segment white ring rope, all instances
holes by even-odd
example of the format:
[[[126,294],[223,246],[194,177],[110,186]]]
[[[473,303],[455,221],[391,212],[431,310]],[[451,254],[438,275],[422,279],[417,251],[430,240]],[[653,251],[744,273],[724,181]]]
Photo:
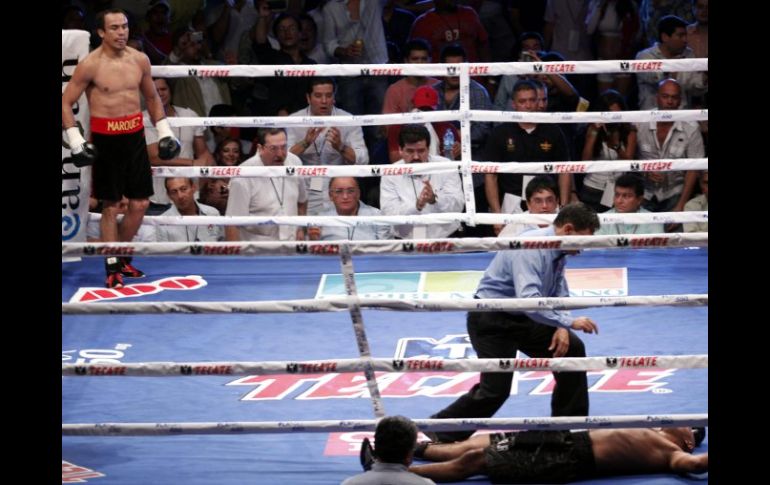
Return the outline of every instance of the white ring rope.
[[[210,216],[176,217],[147,216],[145,220],[148,224],[161,225],[224,225],[279,224],[301,226],[314,225],[352,227],[362,224],[444,224],[450,222],[463,222],[472,226],[480,224],[535,223],[550,223],[555,216],[547,215],[550,219],[546,220],[535,214],[472,214],[470,210],[466,213],[448,213],[407,216],[357,216],[353,217],[313,216],[233,216],[223,218]],[[275,177],[396,176],[420,175],[461,171],[465,182],[470,182],[467,164],[452,162],[436,162],[428,164],[411,164],[407,167],[387,165],[363,166],[246,167],[153,167],[153,175],[157,177],[218,177]],[[708,160],[704,158],[690,159],[630,161],[620,163],[614,161],[501,163],[497,162],[475,162],[469,167],[472,173],[586,173],[612,171],[633,171],[637,172],[708,169]],[[678,212],[674,213],[616,214],[598,214],[603,224],[625,224],[707,222],[708,218],[707,212]],[[465,188],[466,205],[469,201],[472,188]],[[96,220],[100,220],[101,214],[90,214]]]
[[[300,178],[315,177],[373,177],[426,175],[443,173],[462,172],[464,163],[459,161],[420,163],[404,165],[350,165],[286,166],[224,166],[152,167],[153,177],[296,177]],[[694,170],[708,170],[708,158],[686,158],[677,159],[594,161],[506,162],[472,162],[469,168],[472,173],[485,174],[519,173],[524,174],[542,173],[547,174],[570,173],[633,172],[646,172]]]
[[[641,111],[606,112],[530,112],[508,111],[476,110],[469,110],[466,118],[472,121],[510,122],[529,122],[541,124],[556,123],[606,123],[629,122],[658,122],[691,121],[708,120],[708,109],[699,110],[681,110],[665,111],[661,110]]]
[[[708,305],[708,294],[680,294],[672,295],[606,297],[534,298],[506,299],[471,299],[467,300],[449,299],[416,299],[410,300],[386,298],[336,297],[321,299],[307,299],[241,302],[233,301],[203,302],[182,301],[174,302],[130,302],[122,303],[106,302],[97,304],[89,303],[62,303],[62,314],[73,315],[190,313],[201,314],[241,313],[248,314],[269,313],[334,312],[347,311],[353,303],[362,308],[381,310],[419,312],[456,311],[535,311],[545,309],[571,310],[600,307],[635,306],[676,306],[691,307]]]
[[[469,75],[475,76],[547,74],[633,73],[644,72],[685,72],[708,71],[708,58],[692,58],[686,59],[620,60],[569,61],[553,62],[520,62],[464,63],[448,64],[442,63],[420,64],[324,64],[302,65],[211,65],[151,66],[152,77],[262,77],[359,76],[404,76],[408,75],[427,76],[455,76],[459,74],[463,66],[467,67]]]
[[[608,123],[627,122],[696,121],[708,119],[708,109],[692,110],[688,109],[665,111],[660,110],[640,111],[584,112],[537,112],[474,110],[465,111],[457,110],[444,110],[432,112],[413,112],[390,114],[309,116],[269,116],[197,117],[167,117],[170,126],[177,127],[220,126],[225,127],[260,127],[351,126],[355,127],[462,120],[467,121],[554,123]]]
[[[475,224],[508,224],[512,223],[543,224],[551,224],[557,214],[529,214],[525,213],[507,214],[481,213],[472,217],[465,213],[448,213],[395,216],[380,215],[376,216],[144,216],[143,225],[196,226],[216,225],[229,226],[264,225],[271,224],[300,226],[300,227],[315,226],[356,227],[366,225],[380,225],[384,226],[424,224],[444,224],[450,222],[469,222],[474,219]],[[664,223],[691,223],[708,222],[708,211],[691,211],[687,212],[644,213],[603,213],[597,214],[602,225]],[[101,214],[89,212],[89,220],[96,221],[101,220]]]
[[[223,218],[210,216],[178,217],[149,216],[145,218],[148,224],[163,225],[218,225],[279,224],[300,226],[317,225],[352,227],[361,224],[444,224],[450,222],[462,222],[474,226],[480,224],[500,224],[530,222],[535,223],[550,223],[552,219],[546,220],[535,214],[472,214],[470,210],[466,213],[446,213],[409,216],[357,216],[353,217],[315,216],[232,216]],[[159,177],[223,177],[297,177],[370,176],[404,176],[454,172],[460,169],[465,182],[469,182],[468,165],[455,162],[435,162],[428,164],[414,164],[406,167],[386,165],[364,166],[250,167],[153,167],[153,175]],[[693,159],[630,161],[621,164],[615,161],[524,163],[475,162],[469,167],[472,173],[589,173],[621,170],[637,172],[708,169],[708,160],[703,158]],[[603,224],[624,224],[707,222],[708,218],[707,212],[678,212],[674,213],[598,214]],[[469,201],[472,188],[465,188],[466,205]],[[90,214],[96,220],[100,220],[101,214]]]
[[[62,243],[62,257],[138,256],[195,255],[218,256],[311,255],[338,256],[342,245],[349,245],[353,254],[415,253],[420,254],[453,253],[473,251],[495,251],[513,249],[552,249],[579,250],[591,248],[608,248],[641,249],[708,246],[708,232],[695,232],[691,233],[667,233],[636,235],[631,234],[590,236],[549,236],[506,238],[493,237],[485,238],[388,240],[365,240],[330,242],[320,241],[270,241],[248,242],[150,242],[122,243],[110,242]]]
[[[165,423],[82,423],[62,424],[62,436],[165,436],[176,435],[284,433],[293,432],[331,432],[374,431],[378,420],[347,420],[255,422],[187,422]],[[501,429],[536,430],[598,429],[603,428],[647,428],[651,427],[708,426],[708,413],[696,414],[644,415],[623,415],[576,417],[479,418],[453,419],[412,419],[421,431],[454,431],[480,429],[497,430]]]
[[[149,377],[207,376],[216,375],[237,376],[291,374],[317,374],[370,372],[373,380],[375,372],[479,372],[510,373],[520,370],[561,372],[611,370],[622,368],[693,369],[708,368],[708,354],[695,355],[625,356],[608,356],[560,358],[516,358],[512,359],[498,358],[474,359],[389,359],[383,358],[333,359],[306,361],[270,361],[256,362],[234,361],[190,362],[150,362],[107,364],[101,363],[79,364],[62,364],[62,375],[84,377],[101,376]]]

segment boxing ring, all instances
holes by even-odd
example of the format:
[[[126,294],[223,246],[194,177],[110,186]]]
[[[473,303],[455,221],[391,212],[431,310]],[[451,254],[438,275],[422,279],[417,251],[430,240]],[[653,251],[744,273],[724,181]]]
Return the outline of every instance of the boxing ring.
[[[480,429],[560,427],[559,419],[550,417],[550,369],[579,364],[565,359],[533,359],[478,363],[465,335],[465,310],[495,303],[469,299],[495,249],[523,249],[530,242],[526,237],[488,241],[387,241],[382,244],[274,243],[163,243],[63,244],[63,256],[83,256],[82,262],[62,264],[62,449],[63,483],[155,484],[334,483],[361,472],[357,454],[362,438],[373,434],[374,417],[393,413],[411,417],[425,430],[441,426],[425,418],[471,388],[481,364],[516,372],[511,397],[492,420],[455,424]],[[707,235],[646,235],[626,238],[611,236],[578,237],[560,243],[562,248],[586,248],[580,256],[569,259],[568,276],[577,314],[590,316],[599,324],[600,335],[580,335],[586,345],[591,417],[565,419],[564,428],[707,424],[708,382]],[[517,168],[469,161],[469,113],[442,112],[400,117],[398,122],[462,118],[463,161],[452,163],[463,176],[468,214],[446,216],[486,224],[490,217],[474,213],[470,173],[496,166],[510,172]],[[118,291],[100,287],[103,269],[104,252],[137,255],[137,265],[148,269],[148,276]],[[589,483],[703,483],[703,479],[647,475],[593,480]],[[382,124],[395,114],[338,120],[328,116],[322,123]],[[205,123],[275,125],[279,118],[216,119]],[[197,176],[201,167],[154,169],[155,176]],[[670,161],[667,169],[704,168],[704,161]],[[363,169],[378,177],[373,167],[329,167],[326,176]],[[469,65],[457,65],[465,91],[466,110]],[[622,120],[649,119],[649,112],[628,112]],[[606,113],[581,113],[583,120],[609,119]],[[548,299],[540,304],[562,307],[571,299]],[[534,113],[533,121],[554,122],[549,113]],[[510,122],[523,114],[491,113]],[[176,118],[175,126],[202,120]],[[506,221],[521,220],[519,216],[491,216]],[[696,452],[708,451],[708,435]],[[588,170],[608,169],[596,161]],[[444,65],[423,66],[446,73]],[[310,218],[295,218],[298,225],[309,224]],[[351,66],[313,66],[319,70]],[[192,223],[181,218],[163,223]],[[488,483],[478,477],[466,483]],[[663,215],[674,221],[683,215]],[[548,173],[547,163],[536,169]],[[706,117],[704,112],[684,115]]]

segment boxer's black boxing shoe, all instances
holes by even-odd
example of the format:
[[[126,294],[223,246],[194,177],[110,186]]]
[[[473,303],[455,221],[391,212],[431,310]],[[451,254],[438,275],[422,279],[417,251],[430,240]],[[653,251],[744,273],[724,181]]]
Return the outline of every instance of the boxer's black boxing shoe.
[[[120,272],[124,277],[131,278],[141,278],[145,276],[145,273],[137,268],[131,264],[132,259],[127,257],[119,258],[121,266],[120,267]]]

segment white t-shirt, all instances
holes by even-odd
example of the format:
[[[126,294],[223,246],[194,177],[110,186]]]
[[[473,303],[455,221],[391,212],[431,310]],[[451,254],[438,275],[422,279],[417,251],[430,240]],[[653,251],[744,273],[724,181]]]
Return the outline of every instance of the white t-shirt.
[[[380,185],[380,205],[383,215],[411,215],[462,212],[465,202],[459,174],[455,173],[439,173],[419,177],[407,176],[390,176],[382,177]],[[406,225],[396,226],[396,230],[401,237],[418,239],[427,238],[442,238],[448,236],[461,227],[458,221],[445,224],[415,225]],[[423,180],[429,181],[436,196],[436,204],[426,204],[419,212],[416,207],[417,198],[423,188]],[[432,161],[439,162],[448,162],[449,160],[443,157],[430,155],[428,163]],[[393,165],[408,166],[403,159]]]
[[[298,215],[297,203],[307,202],[307,191],[301,178],[295,177],[251,177],[247,178],[231,178],[228,201],[225,216],[294,216]],[[296,226],[287,226],[269,225],[265,224],[256,226],[240,226],[240,239],[246,241],[287,240],[296,240]],[[288,153],[283,166],[302,166],[300,159],[292,153]],[[241,166],[263,166],[260,156],[257,154],[244,162]]]
[[[189,225],[191,226],[180,226],[160,225],[156,226],[156,238],[158,242],[193,242],[197,241],[208,242],[224,241],[224,231],[222,226],[210,224],[206,226]],[[216,208],[195,202],[199,209],[200,215],[207,216],[221,216]],[[161,214],[161,216],[181,216],[176,206],[172,205],[168,210]]]

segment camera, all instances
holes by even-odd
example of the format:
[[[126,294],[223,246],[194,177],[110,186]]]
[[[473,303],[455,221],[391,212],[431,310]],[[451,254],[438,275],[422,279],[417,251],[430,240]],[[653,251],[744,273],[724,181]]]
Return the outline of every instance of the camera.
[[[267,0],[267,4],[270,11],[274,12],[278,12],[287,10],[288,6],[287,7],[288,0]]]
[[[195,31],[191,32],[190,37],[191,41],[198,43],[201,43],[203,40],[203,32],[201,31]]]

